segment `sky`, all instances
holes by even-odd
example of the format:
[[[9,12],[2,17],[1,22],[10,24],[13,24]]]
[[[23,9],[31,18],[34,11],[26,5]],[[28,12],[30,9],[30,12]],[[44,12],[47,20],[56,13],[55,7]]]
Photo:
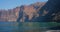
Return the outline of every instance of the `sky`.
[[[0,9],[11,9],[16,7],[19,6],[23,5],[27,5],[38,2],[45,2],[49,0],[0,0]]]

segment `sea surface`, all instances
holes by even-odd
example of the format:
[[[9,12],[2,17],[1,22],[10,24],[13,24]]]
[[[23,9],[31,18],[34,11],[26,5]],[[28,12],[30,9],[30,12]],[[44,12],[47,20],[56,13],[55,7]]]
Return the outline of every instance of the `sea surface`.
[[[0,22],[0,32],[44,32],[49,30],[49,28],[59,25],[60,25],[60,23],[52,22]]]

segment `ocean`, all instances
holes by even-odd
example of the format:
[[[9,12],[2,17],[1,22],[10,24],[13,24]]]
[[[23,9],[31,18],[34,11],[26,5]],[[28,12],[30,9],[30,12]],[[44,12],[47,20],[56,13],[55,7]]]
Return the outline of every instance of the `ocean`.
[[[56,27],[54,26],[60,25],[60,23],[52,22],[0,22],[0,32],[43,32],[49,30],[50,30],[51,27]]]

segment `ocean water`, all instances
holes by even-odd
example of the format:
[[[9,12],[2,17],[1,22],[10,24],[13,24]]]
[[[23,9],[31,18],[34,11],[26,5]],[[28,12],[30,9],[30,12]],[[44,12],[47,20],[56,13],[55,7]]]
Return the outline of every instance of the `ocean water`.
[[[22,22],[24,23],[20,22],[19,23],[17,22],[0,22],[0,32],[43,32],[51,29],[48,28],[54,27],[58,25],[60,25],[60,23],[52,22]]]

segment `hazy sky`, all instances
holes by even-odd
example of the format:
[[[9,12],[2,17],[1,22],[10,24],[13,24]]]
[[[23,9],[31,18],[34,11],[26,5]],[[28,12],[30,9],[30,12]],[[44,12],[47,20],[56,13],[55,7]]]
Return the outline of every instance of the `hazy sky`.
[[[9,9],[13,8],[17,6],[26,5],[24,4],[28,5],[36,2],[46,2],[48,0],[0,0],[0,9]]]

